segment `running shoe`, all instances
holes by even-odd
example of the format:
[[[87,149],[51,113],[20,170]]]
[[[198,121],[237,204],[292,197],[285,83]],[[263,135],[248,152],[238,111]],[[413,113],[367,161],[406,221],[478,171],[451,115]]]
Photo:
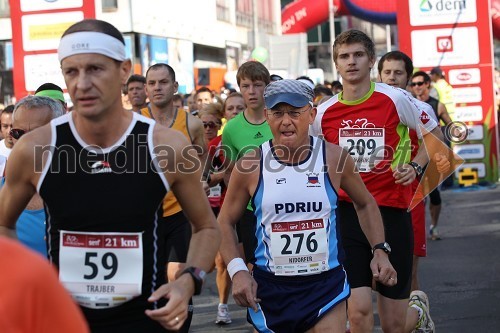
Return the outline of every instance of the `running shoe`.
[[[422,315],[420,316],[414,331],[414,333],[435,333],[435,326],[430,315],[429,308],[430,310],[429,301],[427,296],[424,291],[415,290],[410,294],[409,307],[414,305],[418,307],[422,310]]]
[[[232,321],[229,314],[228,307],[228,306],[224,304],[225,305],[219,305],[216,319],[215,324],[221,325],[230,324]]]
[[[438,229],[437,227],[433,227],[432,224],[429,229],[430,237],[431,240],[441,240],[441,237],[439,236]]]

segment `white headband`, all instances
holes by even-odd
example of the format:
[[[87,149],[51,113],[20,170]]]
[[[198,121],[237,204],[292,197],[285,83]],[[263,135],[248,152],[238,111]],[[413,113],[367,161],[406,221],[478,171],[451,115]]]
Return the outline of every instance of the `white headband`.
[[[61,39],[58,50],[58,57],[60,62],[66,57],[78,54],[93,53],[101,54],[110,58],[120,61],[126,61],[125,46],[121,41],[116,38],[101,32],[94,32],[86,31],[84,32],[77,32],[66,35]]]

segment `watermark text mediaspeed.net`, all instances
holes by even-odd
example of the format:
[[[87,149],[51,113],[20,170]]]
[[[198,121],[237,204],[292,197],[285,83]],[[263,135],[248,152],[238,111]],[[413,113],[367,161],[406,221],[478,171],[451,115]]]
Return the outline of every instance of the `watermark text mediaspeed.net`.
[[[122,145],[104,149],[96,146],[90,146],[78,149],[70,145],[52,146],[34,146],[34,173],[42,173],[45,162],[50,160],[49,173],[71,173],[81,172],[92,174],[105,172],[118,174],[158,172],[193,174],[201,174],[203,170],[207,170],[207,163],[212,164],[214,158],[228,161],[227,154],[231,149],[222,145],[217,148],[214,155],[209,155],[208,161],[201,161],[198,156],[203,149],[194,145],[186,147],[179,152],[174,147],[167,145],[158,145],[151,149],[148,143],[147,135],[130,136]],[[431,133],[427,133],[421,143],[426,151],[430,161],[421,179],[419,187],[409,207],[411,209],[457,169],[463,162],[442,140]],[[370,172],[376,174],[381,174],[392,170],[396,153],[395,148],[385,145],[379,147],[362,142],[358,142],[353,145],[345,148],[354,161],[354,172]],[[262,160],[262,167],[272,173],[278,173],[286,167],[293,167],[298,173],[309,173],[313,171],[309,163],[290,165],[271,162],[277,157],[272,153],[278,151],[287,156],[301,157],[310,155],[313,160],[318,157],[320,145],[313,148],[308,144],[291,150],[286,146],[275,146]],[[459,144],[467,140],[468,128],[463,122],[453,122],[443,128],[443,135],[448,141]],[[419,148],[407,140],[398,146],[397,157],[401,164],[410,160],[412,151]],[[449,160],[452,167],[445,173],[438,173],[433,164],[433,157],[436,152],[442,152]],[[237,163],[238,172],[245,174],[253,172],[259,167],[259,163]],[[248,147],[249,152],[240,159],[256,160],[259,156],[257,147]],[[340,162],[335,167],[335,173],[342,173],[346,167],[345,163]],[[225,163],[218,171],[223,171],[230,163]],[[421,132],[427,132],[422,127]],[[423,186],[426,181],[427,186]]]

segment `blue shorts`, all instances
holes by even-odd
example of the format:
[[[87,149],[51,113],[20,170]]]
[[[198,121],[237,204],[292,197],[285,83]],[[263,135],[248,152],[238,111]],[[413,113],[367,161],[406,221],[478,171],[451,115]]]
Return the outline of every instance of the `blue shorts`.
[[[250,308],[247,309],[247,319],[258,332],[304,332],[310,329],[330,310],[350,296],[350,289],[344,268],[340,266],[329,271],[317,275],[299,276],[278,276],[254,267],[253,276],[258,285],[256,297],[261,299],[257,313]]]

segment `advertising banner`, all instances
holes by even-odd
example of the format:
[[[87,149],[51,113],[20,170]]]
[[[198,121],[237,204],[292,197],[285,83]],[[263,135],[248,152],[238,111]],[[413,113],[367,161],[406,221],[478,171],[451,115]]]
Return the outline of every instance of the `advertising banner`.
[[[191,93],[194,89],[194,49],[192,41],[169,38],[167,39],[168,45],[168,63],[174,70],[176,74],[176,79],[179,85],[178,90],[179,93],[184,94]]]
[[[453,121],[462,123],[469,133],[464,140],[453,141],[453,150],[467,162],[457,172],[471,165],[481,166],[478,171],[479,180],[494,183],[498,180],[498,122],[493,81],[494,75],[492,26],[489,0],[397,0],[397,19],[400,50],[412,58],[416,69],[429,72],[433,67],[440,67],[447,81],[453,88],[452,96],[455,109],[451,114]]]
[[[65,84],[61,73],[60,66],[57,56],[57,50],[60,38],[65,30],[73,24],[85,18],[95,18],[95,8],[94,1],[72,0],[10,0],[10,4],[12,28],[12,38],[14,57],[13,75],[14,79],[14,92],[17,100],[36,90],[41,84],[51,82],[65,89]]]
[[[194,61],[193,44],[191,41],[145,35],[141,34],[139,37],[140,54],[142,73],[145,76],[147,69],[151,66],[158,63],[164,63],[169,65],[174,69],[176,76],[176,80],[179,85],[178,92],[183,94],[190,93],[194,88],[194,74],[193,65]]]

